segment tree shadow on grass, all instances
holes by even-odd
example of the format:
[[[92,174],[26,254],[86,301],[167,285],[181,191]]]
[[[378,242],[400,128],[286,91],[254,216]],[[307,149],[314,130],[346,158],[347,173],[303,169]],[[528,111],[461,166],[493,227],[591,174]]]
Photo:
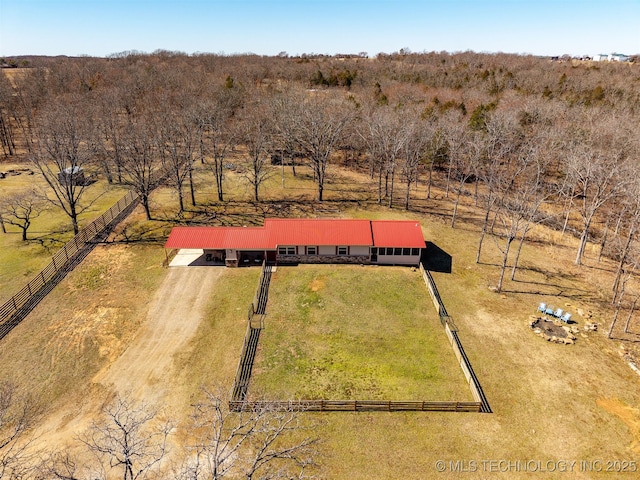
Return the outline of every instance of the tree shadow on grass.
[[[523,294],[550,295],[575,300],[587,300],[593,296],[588,290],[576,287],[568,284],[564,285],[560,283],[553,283],[541,281],[529,280],[515,279],[510,282],[515,284],[519,284],[524,288],[516,289],[503,288],[502,293]],[[532,288],[530,290],[526,288],[528,286]]]

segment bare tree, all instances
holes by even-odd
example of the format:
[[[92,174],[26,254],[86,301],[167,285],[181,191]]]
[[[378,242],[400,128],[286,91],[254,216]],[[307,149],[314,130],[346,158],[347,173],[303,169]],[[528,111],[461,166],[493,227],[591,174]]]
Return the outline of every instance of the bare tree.
[[[92,119],[88,115],[89,109],[78,97],[57,99],[40,115],[36,131],[36,142],[30,155],[30,159],[43,176],[53,195],[50,199],[53,204],[61,208],[71,220],[74,233],[79,232],[78,215],[90,206],[81,202],[90,182],[81,179],[80,174],[84,175],[85,168],[90,167],[95,149],[91,142]]]
[[[90,468],[83,468],[73,457],[68,450],[64,452],[54,452],[43,458],[36,467],[36,474],[33,480],[49,480],[53,479],[60,480],[78,480],[85,478],[98,480],[105,477],[104,472],[92,472]]]
[[[640,179],[634,177],[630,182],[629,188],[626,190],[620,206],[622,212],[626,213],[625,220],[626,235],[617,252],[618,264],[614,281],[612,288],[613,293],[612,304],[616,303],[619,292],[621,281],[625,267],[629,260],[629,256],[633,249],[634,243],[640,230]]]
[[[519,235],[524,238],[533,223],[539,220],[541,206],[548,197],[544,187],[544,165],[535,154],[535,152],[523,151],[518,161],[516,170],[512,172],[514,180],[510,188],[502,192],[498,200],[498,209],[496,213],[499,223],[502,227],[501,233],[496,239],[496,244],[502,255],[501,269],[496,291],[502,291],[504,277],[511,247],[513,242]],[[504,246],[498,241],[500,237],[504,238]],[[515,275],[515,265],[511,278]]]
[[[388,200],[388,206],[392,209],[395,176],[398,159],[403,151],[410,134],[410,125],[407,121],[405,111],[385,106],[373,106],[371,111],[361,120],[361,125],[358,133],[368,148],[370,160],[370,173],[372,177],[377,170],[378,176],[378,204],[385,196]]]
[[[235,114],[242,104],[243,98],[243,92],[238,88],[233,86],[229,88],[222,88],[214,87],[201,92],[193,111],[193,121],[196,127],[196,133],[197,153],[201,162],[209,165],[214,176],[218,200],[224,201],[225,162],[227,157],[233,150],[237,141],[236,132],[233,126]]]
[[[97,98],[98,108],[99,113],[97,117],[95,133],[96,137],[96,143],[99,147],[99,161],[110,184],[114,181],[114,174],[118,182],[122,183],[122,167],[124,160],[122,154],[122,150],[121,131],[126,122],[122,119],[122,115],[125,111],[123,98],[123,94],[119,88],[114,87],[100,91]]]
[[[270,168],[268,155],[274,144],[274,126],[272,118],[273,110],[266,99],[255,96],[251,101],[247,102],[242,111],[239,127],[240,137],[247,149],[249,160],[249,167],[245,172],[244,177],[252,187],[254,200],[258,203],[260,186],[273,175],[274,171]]]
[[[27,232],[33,220],[38,217],[45,207],[42,196],[33,190],[28,190],[15,193],[11,195],[0,198],[0,222],[12,225],[19,227],[22,233],[22,241],[27,241]]]
[[[282,440],[286,437],[301,431],[302,427],[301,420],[295,406],[288,408],[275,408],[266,403],[265,405],[256,409],[254,415],[260,416],[260,420],[257,424],[256,432],[253,436],[251,452],[248,457],[244,471],[246,478],[250,480],[259,475],[259,478],[304,478],[305,470],[314,465],[312,446],[316,441],[309,437],[283,444]],[[291,472],[291,468],[296,470]]]
[[[445,195],[448,199],[450,190],[452,176],[455,172],[455,162],[458,161],[464,138],[467,134],[467,128],[461,121],[459,114],[454,112],[448,112],[439,119],[441,127],[442,136],[447,154],[448,163],[447,168]]]
[[[178,477],[185,480],[214,479],[220,479],[232,472],[238,459],[238,452],[252,430],[252,416],[236,416],[228,411],[228,404],[224,399],[222,392],[213,392],[203,389],[204,398],[201,402],[194,404],[189,431],[191,435],[185,446],[187,457],[179,468]]]
[[[483,225],[481,231],[476,258],[476,263],[480,263],[483,242],[489,226],[489,220],[499,197],[511,188],[515,178],[513,174],[517,169],[513,164],[518,155],[520,147],[520,136],[512,116],[500,111],[494,113],[486,120],[483,143],[486,150],[478,169],[478,177],[483,182],[484,190],[480,196],[484,203]]]
[[[574,204],[581,219],[581,232],[579,245],[576,256],[575,263],[580,266],[591,230],[592,224],[595,216],[603,206],[619,195],[624,189],[629,179],[626,174],[626,140],[617,129],[618,125],[611,124],[612,120],[608,118],[609,122],[603,121],[593,125],[585,138],[575,142],[569,149],[566,167],[568,176],[575,187],[574,191],[579,200]]]
[[[151,220],[151,215],[149,202],[151,193],[156,187],[164,175],[160,171],[160,164],[156,147],[157,132],[154,126],[149,120],[142,118],[130,118],[127,124],[123,129],[122,134],[119,138],[122,142],[121,152],[124,160],[122,164],[123,178],[123,183],[132,187],[139,197],[145,211],[147,220]]]
[[[180,212],[184,212],[184,185],[192,172],[194,158],[197,146],[197,131],[192,121],[190,101],[183,96],[178,101],[176,105],[171,105],[168,100],[160,115],[158,123],[158,149],[163,165],[163,169],[167,174],[165,181],[176,191]]]
[[[308,158],[313,171],[318,193],[318,201],[323,201],[323,195],[327,168],[330,158],[341,138],[344,128],[352,117],[352,111],[342,100],[318,94],[302,93],[297,96],[297,102],[293,103],[295,110],[291,113],[290,120],[283,125],[286,133],[300,150]]]
[[[429,152],[432,148],[432,142],[434,135],[433,129],[431,125],[415,119],[409,126],[409,134],[404,146],[404,160],[402,164],[402,177],[406,184],[405,199],[405,210],[409,210],[411,186],[418,183],[421,167],[429,156]]]
[[[541,224],[552,216],[544,211],[543,207],[557,192],[556,186],[545,181],[549,175],[549,169],[548,158],[541,152],[544,148],[542,142],[533,141],[529,146],[522,151],[520,155],[527,155],[530,166],[526,169],[524,177],[515,180],[526,183],[518,187],[515,193],[516,201],[522,204],[523,224],[521,230],[519,243],[513,263],[510,280],[514,281],[524,243],[531,228],[537,224]]]
[[[432,132],[429,139],[430,143],[427,160],[428,164],[427,191],[426,198],[430,200],[433,184],[433,173],[436,166],[440,166],[446,162],[448,163],[448,154],[445,135],[440,127],[430,122],[429,125],[429,129]]]
[[[203,400],[195,404],[189,430],[191,435],[186,446],[186,458],[176,473],[177,477],[184,480],[217,479],[242,476],[246,478],[303,478],[306,470],[313,465],[313,451],[314,439],[299,435],[309,427],[301,424],[301,418],[297,408],[274,409],[267,404],[255,406],[239,412],[229,412],[226,394],[204,389]]]
[[[35,117],[45,102],[55,96],[51,91],[48,84],[50,70],[41,67],[26,69],[19,75],[12,77],[10,82],[6,74],[1,75],[5,81],[2,86],[2,99],[0,108],[6,116],[3,120],[7,129],[7,140],[12,146],[15,154],[19,145],[31,152],[32,142],[35,136],[33,129],[36,123]]]
[[[31,449],[34,438],[30,433],[41,413],[41,409],[33,399],[20,395],[15,385],[4,381],[0,386],[0,479],[23,479],[34,465],[36,458],[35,452]]]
[[[461,127],[447,132],[450,136],[448,139],[450,147],[450,168],[453,167],[453,174],[457,181],[454,185],[456,196],[451,222],[451,227],[454,228],[461,196],[465,189],[465,185],[474,175],[477,179],[479,168],[484,152],[482,133],[478,132],[468,132]]]
[[[0,70],[0,143],[5,156],[10,156],[16,154],[16,145],[14,132],[12,122],[12,107],[14,103],[14,92],[9,80],[4,72]]]
[[[284,184],[284,169],[287,158],[291,167],[293,176],[296,176],[296,158],[299,153],[296,149],[294,138],[288,133],[294,128],[295,124],[294,112],[296,111],[296,96],[289,94],[282,95],[277,95],[273,97],[271,106],[274,120],[274,143],[281,154],[282,158],[283,186]]]
[[[78,438],[95,456],[101,466],[119,472],[122,480],[133,480],[145,477],[150,471],[158,469],[167,451],[167,440],[173,428],[172,422],[160,418],[158,412],[146,404],[135,404],[131,400],[118,396],[114,401],[103,409],[103,420],[99,422],[94,422],[87,432]]]
[[[631,248],[627,255],[626,263],[621,273],[612,303],[615,307],[615,313],[606,337],[611,338],[620,312],[622,308],[624,298],[627,291],[627,283],[633,278],[637,268],[640,264],[640,252],[637,248]],[[625,327],[625,333],[628,328],[628,324]],[[635,300],[632,307],[635,308]]]

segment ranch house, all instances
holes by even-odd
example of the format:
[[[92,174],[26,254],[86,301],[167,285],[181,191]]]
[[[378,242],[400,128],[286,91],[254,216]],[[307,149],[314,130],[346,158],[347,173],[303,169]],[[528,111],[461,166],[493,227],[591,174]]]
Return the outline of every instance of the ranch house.
[[[419,222],[410,220],[310,219],[266,219],[263,227],[173,227],[165,246],[166,250],[188,250],[197,252],[198,264],[225,265],[229,267],[260,265],[265,259],[271,263],[344,263],[390,265],[418,265],[425,242]]]

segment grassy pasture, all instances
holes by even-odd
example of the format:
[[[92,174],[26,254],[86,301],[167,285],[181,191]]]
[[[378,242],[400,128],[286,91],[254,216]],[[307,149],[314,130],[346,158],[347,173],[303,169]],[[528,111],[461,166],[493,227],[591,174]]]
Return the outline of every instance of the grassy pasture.
[[[367,267],[347,265],[300,265],[296,267],[280,267],[272,277],[265,329],[262,333],[251,389],[267,398],[344,399],[472,401],[469,390],[434,310],[419,272],[405,267]]]
[[[459,327],[459,334],[493,410],[493,414],[411,413],[366,413],[308,414],[318,425],[315,433],[320,439],[318,459],[323,468],[319,478],[335,479],[408,478],[536,478],[544,475],[526,472],[451,472],[448,461],[640,460],[640,379],[620,355],[622,343],[604,337],[613,313],[608,301],[614,266],[605,259],[597,262],[597,247],[589,245],[583,268],[572,265],[577,240],[540,227],[525,246],[515,281],[506,280],[504,293],[497,294],[489,289],[497,283],[500,254],[495,242],[487,237],[480,264],[475,263],[481,213],[464,197],[455,230],[449,227],[452,202],[437,188],[429,201],[423,186],[415,190],[410,213],[373,204],[364,192],[356,201],[337,202],[351,181],[356,189],[365,190],[369,180],[335,169],[333,199],[321,205],[308,201],[316,195],[311,177],[285,177],[285,185],[294,185],[280,208],[265,195],[266,202],[252,204],[240,184],[229,178],[229,203],[216,202],[212,183],[198,197],[199,205],[184,214],[184,223],[255,224],[281,210],[283,215],[314,215],[320,206],[326,217],[420,219],[426,239],[452,256],[452,273],[434,273],[445,305]],[[166,188],[154,192],[154,221],[145,221],[139,208],[119,230],[114,244],[101,245],[69,276],[0,344],[0,361],[12,367],[2,373],[48,404],[49,410],[59,408],[73,417],[77,404],[91,394],[97,399],[106,392],[94,392],[90,378],[123,350],[140,329],[146,313],[146,299],[151,298],[163,277],[161,244],[177,211],[174,193]],[[188,347],[173,359],[180,376],[168,380],[183,406],[173,412],[178,422],[183,418],[201,385],[231,387],[246,326],[246,310],[254,294],[259,273],[257,269],[230,269],[221,276],[210,297],[209,315]],[[588,318],[575,314],[580,308],[600,324],[600,332],[580,333],[574,346],[550,344],[533,335],[527,325],[540,300],[572,311],[580,329]],[[290,306],[296,320],[323,312],[318,302],[333,282],[313,292],[315,274],[304,279],[297,268],[299,294]],[[549,471],[544,478],[634,478],[632,474],[580,472],[577,465],[571,474]],[[286,299],[287,292],[276,291],[288,284],[275,276],[270,295]],[[268,307],[266,336],[277,312],[272,302]],[[447,461],[447,470],[441,474],[434,468],[437,460]],[[454,361],[445,363],[461,375]],[[340,345],[352,361],[356,355]],[[427,299],[427,310],[439,327]],[[323,354],[320,341],[313,344]],[[274,187],[282,179],[273,176]],[[259,382],[265,370],[255,376]],[[381,375],[381,386],[388,378]]]
[[[33,220],[28,232],[29,241],[25,242],[21,241],[21,229],[12,225],[6,225],[7,234],[0,233],[0,302],[4,302],[42,269],[61,246],[73,237],[71,222],[61,209],[53,205],[48,205],[46,210]],[[116,203],[127,192],[124,188],[107,184],[107,181],[100,181],[88,187],[81,205],[91,205],[79,217],[80,227],[90,222]],[[46,189],[46,183],[39,173],[31,175],[23,173],[19,175],[9,176],[0,180],[0,197],[8,194],[33,188]],[[0,167],[3,172],[13,168],[25,168],[25,164],[9,164],[3,163]]]

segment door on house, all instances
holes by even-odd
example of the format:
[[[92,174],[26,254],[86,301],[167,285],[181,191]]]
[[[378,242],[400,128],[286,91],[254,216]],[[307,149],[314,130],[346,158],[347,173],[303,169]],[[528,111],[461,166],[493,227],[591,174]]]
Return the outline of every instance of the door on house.
[[[275,251],[267,251],[267,262],[270,263],[276,263],[276,256],[277,252]]]

